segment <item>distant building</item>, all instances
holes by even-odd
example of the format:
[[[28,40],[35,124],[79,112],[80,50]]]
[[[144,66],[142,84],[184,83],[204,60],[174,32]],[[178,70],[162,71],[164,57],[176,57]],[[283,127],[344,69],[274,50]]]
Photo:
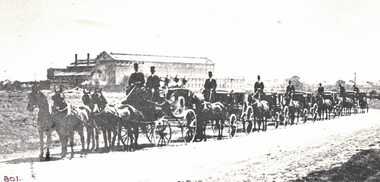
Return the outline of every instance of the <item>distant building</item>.
[[[214,71],[215,63],[204,57],[190,57],[172,56],[152,55],[115,53],[103,51],[93,59],[91,59],[89,54],[87,54],[87,59],[81,60],[75,53],[75,61],[64,69],[58,68],[49,68],[47,71],[47,78],[54,84],[65,84],[71,87],[79,86],[86,83],[95,85],[97,84],[107,89],[121,91],[126,85],[129,75],[134,72],[133,66],[134,62],[139,64],[139,71],[145,74],[146,78],[150,73],[150,66],[155,66],[157,73],[163,80],[168,75],[172,82],[176,74],[181,81],[185,76],[187,81],[186,87],[195,90],[202,88],[207,75],[207,71]],[[218,84],[227,88],[233,85],[237,88],[241,88],[244,86],[239,84],[244,84],[244,79],[218,79]]]

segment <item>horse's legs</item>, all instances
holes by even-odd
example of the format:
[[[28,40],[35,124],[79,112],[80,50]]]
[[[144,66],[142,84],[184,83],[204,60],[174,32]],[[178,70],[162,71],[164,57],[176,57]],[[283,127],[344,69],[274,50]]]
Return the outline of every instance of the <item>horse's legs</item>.
[[[118,135],[117,139],[118,137],[117,142],[117,146],[119,147],[120,146],[120,142],[122,139],[119,134],[121,134],[122,127],[121,124],[118,124],[117,129]]]
[[[96,147],[95,145],[95,150],[98,150],[99,148],[99,136],[100,132],[98,127],[96,125],[94,129],[95,129],[95,141]]]
[[[112,148],[112,138],[111,140],[112,136],[112,133],[110,128],[107,128],[106,133],[107,131],[107,139],[109,147],[110,148]]]
[[[117,128],[114,130],[113,130],[112,134],[113,133],[112,142],[112,146],[114,149],[115,145],[116,139],[118,136],[118,130],[117,132],[118,129]],[[119,139],[118,142],[119,143],[118,146],[120,146],[119,140],[120,141]]]
[[[80,137],[82,149],[81,152],[81,157],[84,153],[85,155],[85,140],[83,131],[83,127],[82,126],[79,130],[78,128],[78,133]],[[74,137],[73,135],[72,137]]]
[[[257,122],[258,127],[257,125],[257,131],[261,132],[260,131],[261,125],[263,120],[262,116],[259,115],[257,119],[258,123]]]
[[[246,120],[244,119],[242,119],[243,131],[244,133],[245,131]]]
[[[39,135],[40,145],[40,155],[39,153],[40,161],[43,157],[44,151],[44,142],[43,137],[44,139],[43,133],[44,135],[43,131],[38,131]]]
[[[134,133],[133,131],[134,135],[134,148],[137,148],[138,147],[138,143],[139,131],[139,126],[137,126],[137,123],[135,127],[134,125]]]
[[[266,115],[264,119],[263,117],[263,130],[266,131],[267,129],[267,117]]]
[[[70,159],[74,158],[74,132],[71,132],[69,137],[70,143],[71,152]]]
[[[66,136],[60,136],[61,144],[61,157],[64,158],[66,157],[67,153],[67,144],[68,140]]]
[[[225,120],[221,119],[217,122],[219,122],[220,126],[219,126],[218,139],[222,139],[223,135],[224,121]]]
[[[297,112],[297,126],[299,122],[300,113],[299,109]]]
[[[107,132],[105,131],[108,131],[104,128],[101,129],[102,131],[104,141],[104,145],[107,150],[108,147]]]
[[[88,126],[86,126],[87,140],[87,146],[86,150],[89,150],[89,148],[91,141],[91,134],[90,127]]]
[[[207,123],[205,121],[203,124],[202,134],[203,136],[203,140],[206,141],[207,141],[207,137],[206,132]]]
[[[129,144],[127,148],[127,151],[131,151],[132,149],[133,139],[134,135],[133,137],[134,133],[133,135],[133,130],[131,126],[129,126],[127,127],[128,133],[127,133],[129,140]]]
[[[50,159],[50,153],[49,149],[51,144],[51,138],[52,132],[50,131],[48,131],[46,132],[47,138],[46,144],[47,150],[45,159],[49,161]]]

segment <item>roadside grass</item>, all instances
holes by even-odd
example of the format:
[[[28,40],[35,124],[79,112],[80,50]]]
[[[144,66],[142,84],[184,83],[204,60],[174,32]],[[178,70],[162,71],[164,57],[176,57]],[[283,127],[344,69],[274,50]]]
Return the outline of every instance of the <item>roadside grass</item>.
[[[376,109],[380,109],[380,100],[370,100],[368,104],[369,108]]]
[[[14,92],[0,91],[0,155],[9,154],[17,152],[39,149],[39,139],[37,127],[37,109],[32,113],[26,110],[27,102],[27,96],[29,92]],[[67,102],[71,104],[78,105],[82,104],[81,98],[83,94],[81,91],[75,90],[71,90],[64,93]],[[126,94],[122,93],[105,93],[104,94],[109,103],[120,103]],[[60,146],[58,136],[53,132],[53,146]],[[52,104],[51,101],[52,91],[42,91],[47,97],[50,104]],[[79,144],[79,138],[76,134],[76,144]]]

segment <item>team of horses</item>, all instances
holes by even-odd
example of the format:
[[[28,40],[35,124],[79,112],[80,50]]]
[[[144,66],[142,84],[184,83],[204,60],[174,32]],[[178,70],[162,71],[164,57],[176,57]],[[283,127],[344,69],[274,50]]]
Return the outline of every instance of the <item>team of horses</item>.
[[[179,89],[171,94],[169,98],[165,97],[161,98],[157,101],[153,101],[152,94],[143,87],[132,86],[124,101],[116,104],[110,104],[104,96],[101,89],[97,89],[92,92],[83,90],[82,105],[74,105],[67,102],[62,88],[58,89],[54,88],[54,93],[51,98],[52,102],[52,106],[49,105],[48,99],[37,87],[33,87],[31,92],[28,96],[27,110],[33,112],[35,108],[38,108],[38,117],[37,121],[40,143],[40,154],[39,156],[41,160],[50,160],[50,149],[52,134],[55,130],[59,137],[61,144],[61,157],[64,158],[67,154],[67,145],[69,141],[71,149],[71,158],[74,158],[74,133],[78,133],[80,137],[81,147],[81,156],[86,155],[89,150],[100,150],[99,141],[99,134],[102,133],[104,144],[104,149],[110,150],[121,143],[128,147],[127,150],[134,150],[139,148],[138,141],[139,131],[147,129],[146,125],[142,124],[146,121],[154,126],[160,125],[160,118],[167,116],[174,118],[179,118],[178,113],[181,113],[186,107],[192,109],[196,124],[196,136],[192,136],[197,140],[207,140],[206,131],[206,127],[210,124],[216,128],[218,132],[217,139],[222,139],[223,135],[223,128],[226,121],[236,119],[231,117],[231,108],[224,103],[218,102],[206,102],[202,94]],[[315,96],[309,103],[302,102],[293,98],[285,99],[280,104],[281,107],[279,111],[274,110],[272,100],[268,99],[257,99],[251,93],[244,102],[239,119],[243,121],[243,130],[251,131],[252,130],[267,130],[267,120],[271,118],[273,120],[284,121],[285,126],[288,124],[294,124],[295,118],[301,117],[306,122],[308,114],[311,114],[314,122],[318,117],[328,119],[332,112],[334,116],[339,116],[345,114],[349,114],[351,109],[355,108],[355,103],[349,98],[344,99],[338,98],[336,103],[322,97]],[[364,108],[366,103],[359,100],[360,107]],[[128,129],[123,137],[122,128]],[[88,136],[85,142],[84,128]],[[44,142],[44,135],[46,135],[46,142]],[[87,148],[84,147],[87,142]]]

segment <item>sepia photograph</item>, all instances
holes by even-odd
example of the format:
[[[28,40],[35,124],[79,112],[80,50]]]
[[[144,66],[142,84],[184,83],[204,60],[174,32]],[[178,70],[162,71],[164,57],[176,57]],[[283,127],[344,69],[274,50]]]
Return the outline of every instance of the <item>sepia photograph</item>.
[[[111,0],[104,1],[75,0],[0,0],[0,182],[15,182],[160,181],[190,182],[211,181],[301,181],[380,182],[380,0],[325,0],[313,1],[291,0]]]

